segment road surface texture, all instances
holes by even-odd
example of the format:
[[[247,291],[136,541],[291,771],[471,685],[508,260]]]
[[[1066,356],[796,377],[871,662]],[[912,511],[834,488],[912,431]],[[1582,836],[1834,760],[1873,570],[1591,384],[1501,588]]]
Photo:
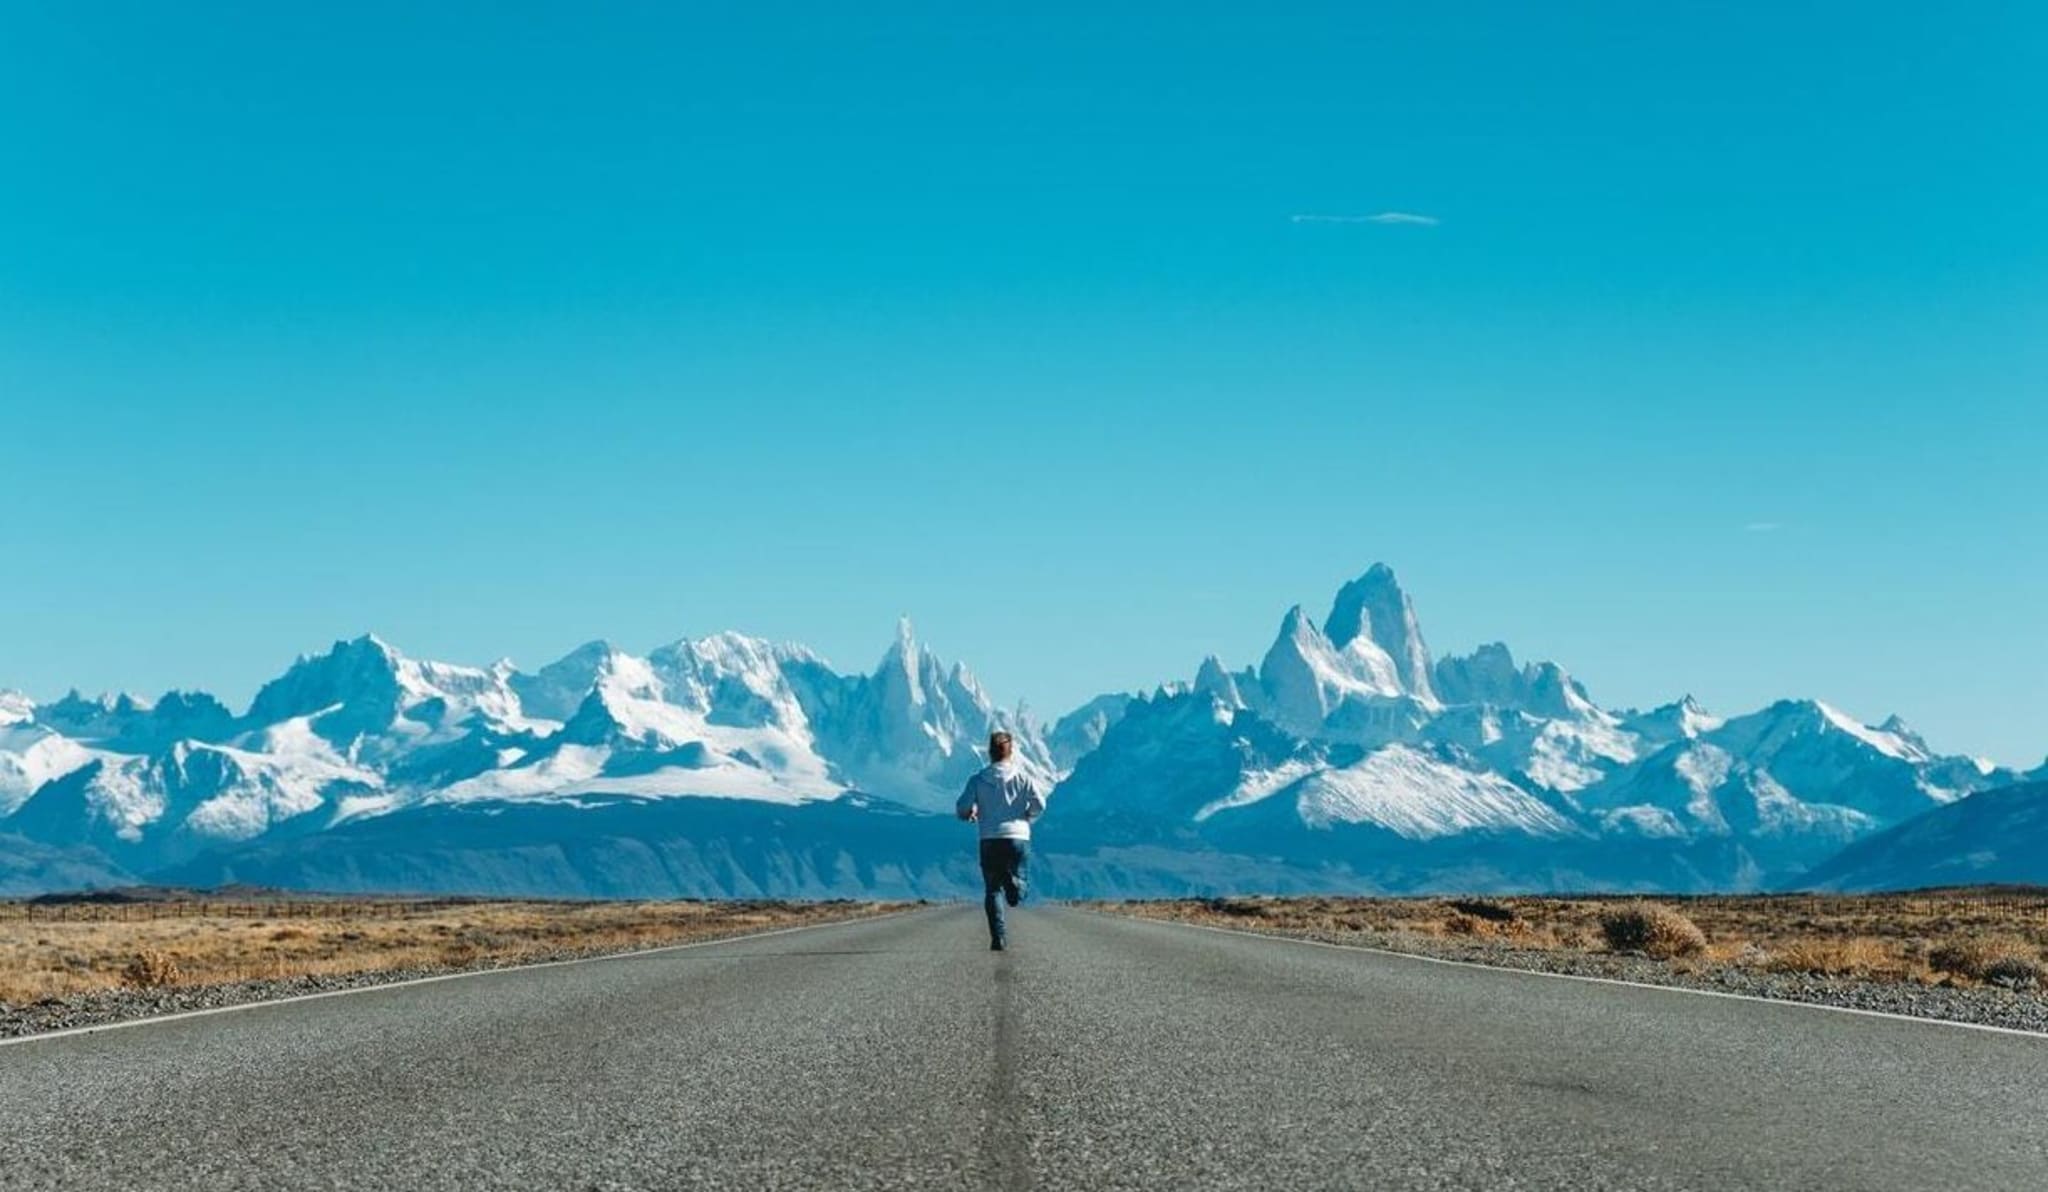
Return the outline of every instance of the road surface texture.
[[[949,905],[892,917],[590,963],[503,972],[0,1046],[0,1188],[695,1188],[2031,1188],[2048,1186],[2048,1038],[1448,965],[1068,910],[1027,908],[1016,916],[1013,951],[987,953],[979,908]]]

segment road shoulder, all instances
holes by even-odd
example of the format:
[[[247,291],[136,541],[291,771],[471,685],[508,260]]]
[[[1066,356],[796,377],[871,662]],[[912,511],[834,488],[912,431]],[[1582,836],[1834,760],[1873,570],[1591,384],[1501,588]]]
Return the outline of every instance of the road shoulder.
[[[20,1006],[0,1006],[0,1047],[43,1040],[277,1005],[531,970],[628,959],[871,922],[929,909],[921,904],[904,904],[875,912],[853,914],[769,930],[749,929],[716,932],[650,947],[555,950],[509,962],[482,962],[474,965],[392,969],[356,973],[186,986],[156,990],[112,989]]]
[[[1100,904],[1078,909],[1123,919],[1246,938],[1378,955],[1418,962],[1802,1007],[2048,1038],[2048,998],[2003,990],[1910,987],[1848,980],[1725,971],[1710,977],[1677,973],[1647,958],[1514,950],[1399,937],[1377,932],[1338,933],[1251,927],[1227,927],[1122,911]]]

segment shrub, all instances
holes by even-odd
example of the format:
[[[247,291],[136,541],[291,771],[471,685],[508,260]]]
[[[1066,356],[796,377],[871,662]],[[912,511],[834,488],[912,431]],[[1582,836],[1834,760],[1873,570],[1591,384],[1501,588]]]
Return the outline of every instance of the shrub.
[[[1517,921],[1520,916],[1514,908],[1496,901],[1481,899],[1458,899],[1449,901],[1449,906],[1456,912],[1477,919],[1497,923],[1505,923]]]
[[[1945,942],[1928,949],[1927,964],[1935,971],[2014,988],[2031,988],[2041,983],[2047,974],[2039,961],[2024,944],[2015,941],[1979,938],[1964,938]]]
[[[1448,934],[1472,936],[1491,935],[1493,931],[1492,922],[1463,912],[1458,911],[1453,913],[1445,920],[1444,929]]]
[[[1984,967],[1982,979],[1989,983],[2012,989],[2031,989],[2039,987],[2048,976],[2041,963],[2031,958],[2014,954],[1998,956]]]
[[[1637,901],[1603,911],[1600,917],[1600,929],[1609,949],[1613,951],[1640,953],[1659,960],[1694,955],[1706,950],[1706,937],[1699,927],[1684,915],[1668,907],[1648,902]]]
[[[123,971],[123,978],[130,985],[138,988],[152,989],[177,984],[182,978],[182,972],[174,957],[166,953],[151,949],[146,949],[136,954]]]
[[[1240,917],[1270,917],[1273,909],[1266,904],[1255,900],[1224,898],[1219,897],[1207,900],[1207,909],[1214,913]]]
[[[1929,968],[1937,972],[1964,976],[1974,979],[1979,976],[1988,960],[1987,950],[1979,940],[1949,940],[1928,949],[1926,960]]]

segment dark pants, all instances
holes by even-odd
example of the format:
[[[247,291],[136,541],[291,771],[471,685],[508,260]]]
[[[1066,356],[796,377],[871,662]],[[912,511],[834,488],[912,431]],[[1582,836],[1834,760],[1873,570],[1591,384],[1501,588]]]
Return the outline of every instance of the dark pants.
[[[1003,900],[1014,906],[1022,899],[1025,886],[1024,872],[1028,856],[1028,841],[1003,838],[980,840],[979,860],[985,888],[985,909],[992,942],[1005,943],[1006,931],[1003,909]]]

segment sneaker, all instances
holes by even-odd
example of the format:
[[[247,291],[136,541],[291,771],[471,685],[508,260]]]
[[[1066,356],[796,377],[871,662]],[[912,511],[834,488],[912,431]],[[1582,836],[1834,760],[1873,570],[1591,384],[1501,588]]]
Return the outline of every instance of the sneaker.
[[[990,946],[990,950],[998,952],[1006,950],[1006,943],[1002,940],[992,940]]]
[[[1013,908],[1018,906],[1022,900],[1024,891],[1022,884],[1005,887],[1004,896],[1008,906]]]

